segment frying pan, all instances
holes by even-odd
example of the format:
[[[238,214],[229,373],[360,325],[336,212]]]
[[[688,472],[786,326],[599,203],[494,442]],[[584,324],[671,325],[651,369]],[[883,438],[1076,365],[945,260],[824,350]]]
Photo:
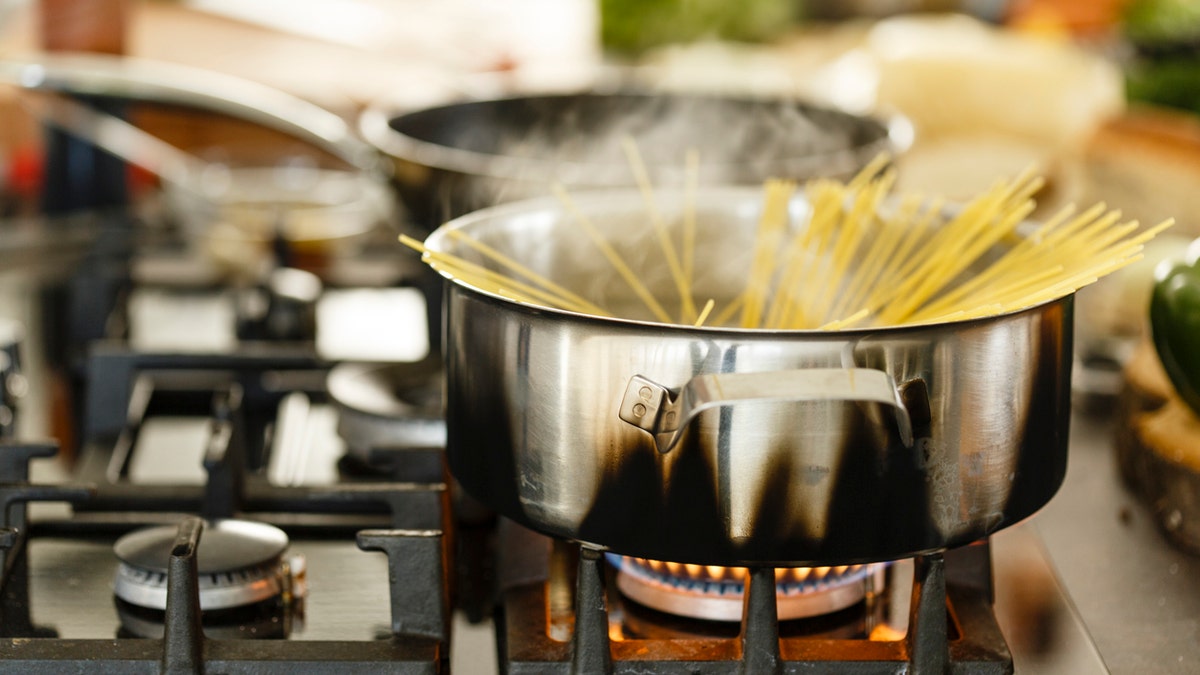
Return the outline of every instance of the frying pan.
[[[394,114],[380,108],[367,109],[359,120],[361,135],[393,161],[393,181],[416,224],[432,228],[450,218],[502,202],[549,194],[551,185],[557,182],[575,190],[634,185],[634,179],[621,143],[631,139],[643,155],[651,181],[660,188],[683,184],[686,154],[693,149],[700,156],[700,184],[758,185],[768,178],[808,179],[820,175],[842,178],[854,173],[881,152],[905,149],[910,130],[903,119],[877,120],[793,100],[745,99],[700,95],[628,93],[568,93],[461,102]]]

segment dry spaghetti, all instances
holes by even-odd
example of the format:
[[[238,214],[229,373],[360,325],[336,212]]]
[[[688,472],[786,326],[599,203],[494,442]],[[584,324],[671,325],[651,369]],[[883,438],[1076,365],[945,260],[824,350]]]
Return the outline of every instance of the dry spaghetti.
[[[1033,197],[1044,183],[1031,169],[999,182],[948,215],[940,199],[892,194],[896,177],[886,156],[878,157],[848,183],[819,178],[802,187],[809,208],[800,217],[790,208],[797,185],[787,181],[767,181],[743,289],[720,306],[710,297],[697,312],[695,248],[697,242],[695,197],[699,156],[688,153],[682,216],[674,237],[659,207],[637,148],[627,143],[626,152],[679,301],[676,319],[560,185],[555,189],[567,213],[591,243],[658,322],[696,326],[734,326],[748,329],[827,330],[959,321],[1015,311],[1063,297],[1139,259],[1144,244],[1173,223],[1169,220],[1141,232],[1137,221],[1122,222],[1119,214],[1100,203],[1078,214],[1067,206],[1025,236],[1018,232],[1036,206]],[[452,238],[487,259],[494,269],[426,248],[414,240],[402,238],[405,244],[421,252],[428,264],[477,288],[521,302],[600,316],[618,315],[601,302],[544,277],[481,242],[455,230]]]

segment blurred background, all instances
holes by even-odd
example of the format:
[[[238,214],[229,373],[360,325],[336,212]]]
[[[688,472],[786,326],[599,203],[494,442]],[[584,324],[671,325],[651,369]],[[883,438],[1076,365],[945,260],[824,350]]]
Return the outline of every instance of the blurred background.
[[[535,92],[621,85],[739,95],[802,97],[860,113],[903,114],[916,131],[902,178],[909,186],[961,195],[1035,159],[1055,175],[1055,191],[1070,198],[1098,190],[1093,182],[1158,163],[1132,157],[1105,159],[1118,143],[1163,141],[1182,152],[1190,138],[1187,112],[1197,106],[1193,50],[1199,9],[1183,0],[896,2],[819,2],[759,0],[734,6],[705,0],[657,0],[650,2],[521,0],[500,6],[466,0],[432,3],[413,0],[265,2],[7,1],[0,5],[0,57],[20,59],[47,52],[114,53],[244,78],[313,103],[355,125],[363,110],[375,107],[393,113],[458,100]],[[5,209],[28,208],[45,182],[44,142],[35,117],[11,90],[2,99]],[[235,134],[216,119],[176,118],[135,109],[125,113],[178,147],[218,146],[223,134]],[[1187,198],[1174,192],[1179,176],[1149,204],[1129,185],[1102,187],[1127,190],[1120,200],[1149,219],[1168,213],[1183,217]],[[135,192],[149,179],[135,179]]]
[[[1200,2],[1189,0],[744,0],[254,0],[0,0],[0,438],[53,437],[61,446],[57,463],[38,469],[62,478],[137,424],[126,420],[131,385],[102,370],[110,352],[168,371],[178,363],[226,368],[243,357],[260,371],[296,361],[320,373],[345,362],[423,364],[438,357],[441,282],[395,241],[401,231],[421,239],[450,216],[544,190],[552,178],[582,187],[610,183],[595,159],[610,150],[580,140],[629,130],[652,156],[656,141],[666,145],[655,181],[678,179],[685,147],[698,143],[734,153],[738,172],[715,175],[756,184],[777,170],[767,157],[747,156],[744,123],[767,124],[767,136],[818,160],[784,165],[790,177],[852,172],[882,148],[893,153],[899,189],[963,200],[1033,164],[1046,175],[1035,218],[1067,204],[1103,202],[1146,225],[1174,216],[1178,225],[1154,242],[1144,261],[1079,294],[1074,389],[1081,409],[1111,412],[1132,371],[1160,404],[1170,389],[1145,338],[1154,264],[1180,256],[1200,229]],[[1038,517],[1069,588],[1109,665],[1125,672],[1168,672],[1164,658],[1185,673],[1196,655],[1195,560],[1161,544],[1159,528],[1190,550],[1200,550],[1200,511],[1191,486],[1174,496],[1180,503],[1139,522],[1126,505],[1144,494],[1136,465],[1123,466],[1132,493],[1116,477],[1112,438],[1133,438],[1139,423],[1130,414],[1115,433],[1110,419],[1086,422],[1064,493]],[[302,462],[280,466],[262,438],[288,394],[302,392],[329,412],[324,379],[280,383],[264,375],[257,438],[250,443],[251,469],[293,486],[342,481],[347,445],[335,432],[336,415],[305,414],[293,439],[312,438]],[[202,483],[207,417],[192,429],[133,433],[133,443],[167,445],[166,459],[127,462],[121,481]],[[675,113],[620,97],[650,93],[679,97],[683,133],[656,137],[644,124]],[[1189,412],[1157,427],[1194,457],[1200,422]],[[1117,548],[1139,551],[1152,572],[1093,564]],[[419,413],[440,416],[437,386],[417,393]],[[716,108],[692,114],[711,100],[763,102],[768,108]],[[1135,575],[1145,621],[1127,618]],[[1008,638],[1036,643],[1035,629]],[[1028,587],[1057,583],[1051,571]],[[1199,481],[1191,468],[1178,480]]]

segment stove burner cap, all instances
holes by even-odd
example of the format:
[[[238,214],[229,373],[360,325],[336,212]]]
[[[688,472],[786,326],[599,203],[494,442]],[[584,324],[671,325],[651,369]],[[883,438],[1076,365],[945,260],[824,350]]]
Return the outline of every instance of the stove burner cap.
[[[332,369],[327,381],[328,392],[339,412],[338,434],[345,440],[350,452],[365,456],[373,448],[427,448],[444,446],[446,434],[442,403],[444,384],[440,360],[427,359],[419,362],[386,364],[344,363]]]
[[[197,552],[197,561],[201,610],[211,610],[245,606],[275,597],[282,592],[284,570],[282,555],[288,544],[288,537],[281,529],[262,523],[239,520],[220,520],[206,523]],[[178,528],[174,526],[158,526],[135,531],[120,538],[113,547],[119,563],[113,591],[117,597],[134,605],[151,609],[166,610],[168,561]]]

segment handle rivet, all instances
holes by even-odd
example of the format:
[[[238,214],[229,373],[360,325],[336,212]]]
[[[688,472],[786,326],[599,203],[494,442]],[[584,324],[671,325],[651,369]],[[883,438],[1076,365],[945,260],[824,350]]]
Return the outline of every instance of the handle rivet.
[[[676,415],[675,411],[668,411],[665,416],[667,425],[673,425],[675,421]]]
[[[642,400],[649,401],[651,398],[653,393],[650,387],[644,386],[639,389],[639,395]]]
[[[633,411],[634,415],[638,417],[642,417],[646,414],[647,410],[646,406],[640,403],[633,405]]]

